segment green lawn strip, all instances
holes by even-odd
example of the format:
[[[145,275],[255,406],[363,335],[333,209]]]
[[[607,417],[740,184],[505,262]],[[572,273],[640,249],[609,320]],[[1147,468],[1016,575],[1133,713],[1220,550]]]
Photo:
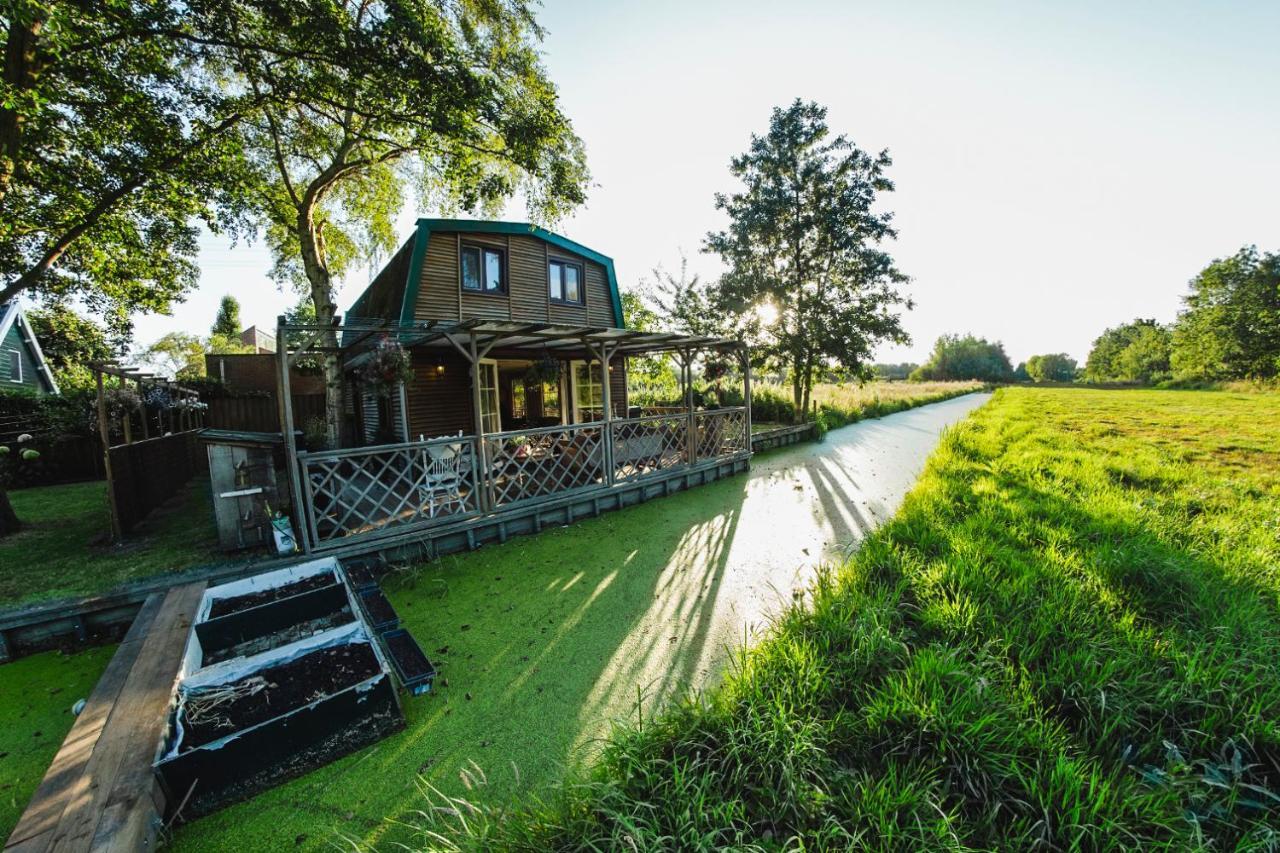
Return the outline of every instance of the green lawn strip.
[[[109,519],[104,481],[21,489],[9,492],[13,507],[26,526],[23,531],[0,540],[0,564],[7,568],[0,576],[0,605],[10,606],[63,597],[101,593],[128,581],[218,561],[207,477],[195,479],[165,505],[155,510],[123,544],[108,545]]]
[[[829,573],[717,689],[612,738],[594,769],[539,805],[506,815],[483,791],[468,798],[495,810],[461,810],[467,826],[435,810],[436,828],[464,846],[531,849],[643,849],[782,844],[797,835],[813,850],[860,843],[878,849],[1000,848],[1261,849],[1276,843],[1280,809],[1280,623],[1276,612],[1280,490],[1280,394],[1010,389],[949,434],[896,519],[869,538],[851,563]]]
[[[0,839],[8,837],[74,722],[72,707],[80,698],[86,700],[114,653],[115,645],[90,649],[71,655],[52,652],[27,657],[0,667],[0,722],[0,821]]]

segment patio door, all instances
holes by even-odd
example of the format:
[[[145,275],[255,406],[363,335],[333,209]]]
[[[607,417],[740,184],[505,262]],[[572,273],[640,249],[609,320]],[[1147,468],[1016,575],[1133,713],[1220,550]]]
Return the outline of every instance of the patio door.
[[[480,383],[481,430],[484,434],[502,432],[497,362],[492,360],[481,360],[477,366]]]
[[[601,374],[601,366],[599,362],[573,361],[571,365],[570,375],[572,415],[574,422],[583,422],[603,420],[603,392]]]

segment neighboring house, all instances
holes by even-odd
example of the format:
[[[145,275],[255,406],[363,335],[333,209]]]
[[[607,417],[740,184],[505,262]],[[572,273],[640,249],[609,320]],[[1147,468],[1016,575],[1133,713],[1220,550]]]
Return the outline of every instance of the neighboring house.
[[[205,357],[206,376],[222,383],[229,394],[259,393],[276,394],[278,383],[278,367],[276,355],[270,354],[238,353],[231,354],[207,353]],[[324,394],[323,378],[315,372],[303,370],[296,366],[291,369],[291,392],[295,395]]]
[[[39,394],[58,394],[59,390],[50,368],[44,357],[34,333],[19,302],[13,301],[0,306],[0,388],[24,388]]]
[[[239,338],[241,343],[255,348],[255,352],[259,354],[267,354],[276,352],[276,339],[274,333],[251,326],[240,333]]]
[[[420,220],[416,230],[345,315],[347,325],[374,320],[398,326],[481,319],[535,323],[574,328],[621,329],[624,323],[612,259],[561,236],[523,223],[452,220]],[[557,349],[555,356],[562,364],[560,381],[540,383],[528,378],[529,368],[549,351],[536,345],[492,350],[481,363],[483,393],[481,415],[485,433],[598,420],[602,417],[601,366],[584,351]],[[397,399],[361,394],[362,406],[353,408],[353,433],[368,443],[475,432],[468,361],[459,352],[438,340],[412,347],[415,377],[406,389],[407,422]],[[614,417],[627,416],[627,361],[621,357],[609,370]]]

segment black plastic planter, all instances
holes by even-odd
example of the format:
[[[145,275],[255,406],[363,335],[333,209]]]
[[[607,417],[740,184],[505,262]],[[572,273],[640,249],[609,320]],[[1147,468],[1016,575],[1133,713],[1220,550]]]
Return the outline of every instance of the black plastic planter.
[[[342,562],[342,569],[346,576],[349,583],[356,592],[361,593],[378,587],[378,578],[376,572],[379,563],[375,560],[367,558],[354,558]]]
[[[383,633],[382,639],[393,667],[403,687],[415,696],[423,695],[429,691],[437,672],[414,637],[405,629],[396,629]]]
[[[381,590],[376,587],[359,593],[360,602],[370,626],[376,633],[383,633],[398,628],[400,620],[389,600]]]

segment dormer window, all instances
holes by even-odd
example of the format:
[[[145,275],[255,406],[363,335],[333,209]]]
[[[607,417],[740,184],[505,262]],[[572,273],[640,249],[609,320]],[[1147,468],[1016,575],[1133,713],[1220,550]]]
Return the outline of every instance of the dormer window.
[[[461,286],[464,291],[500,295],[507,293],[505,253],[500,249],[468,245],[463,245],[460,250],[461,259]]]
[[[582,265],[559,260],[550,260],[549,265],[549,296],[552,302],[579,305],[584,304],[583,270]]]

